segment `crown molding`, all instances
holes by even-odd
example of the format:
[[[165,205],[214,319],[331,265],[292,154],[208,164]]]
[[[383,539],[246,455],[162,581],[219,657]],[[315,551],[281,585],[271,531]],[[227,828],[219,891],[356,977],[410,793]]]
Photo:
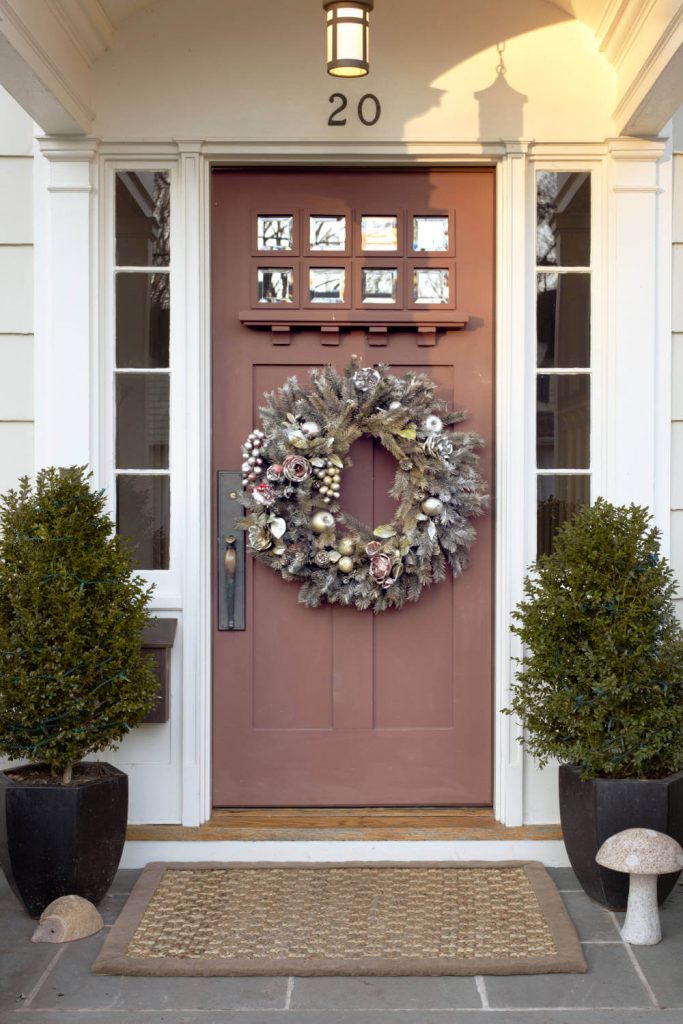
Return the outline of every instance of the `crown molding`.
[[[609,0],[596,29],[596,36],[600,50],[604,53],[614,68],[618,68],[638,36],[645,22],[659,0]]]
[[[115,29],[99,0],[43,0],[44,5],[48,6],[89,67],[110,47],[115,33]]]
[[[624,134],[639,135],[651,135],[659,132],[683,101],[683,5],[666,26],[648,55],[639,64],[637,72],[624,90],[614,112],[615,123]]]
[[[53,10],[51,0],[36,6],[24,0],[0,0],[0,83],[46,132],[82,134],[88,130],[95,116],[87,103],[89,66]]]

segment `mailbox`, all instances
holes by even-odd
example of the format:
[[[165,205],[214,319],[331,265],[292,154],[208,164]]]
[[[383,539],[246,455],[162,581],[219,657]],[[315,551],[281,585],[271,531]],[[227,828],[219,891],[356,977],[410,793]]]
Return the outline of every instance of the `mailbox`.
[[[155,705],[144,719],[142,724],[156,724],[168,722],[170,714],[170,673],[171,653],[177,628],[177,618],[160,618],[152,618],[150,623],[145,629],[143,636],[143,653],[152,656],[157,680],[157,700]]]

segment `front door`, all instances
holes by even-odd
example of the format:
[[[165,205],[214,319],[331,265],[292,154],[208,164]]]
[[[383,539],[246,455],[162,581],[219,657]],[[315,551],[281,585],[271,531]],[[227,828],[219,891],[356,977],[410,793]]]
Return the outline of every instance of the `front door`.
[[[341,371],[355,353],[367,364],[386,362],[392,372],[425,371],[438,383],[441,397],[469,413],[463,428],[483,434],[482,469],[491,487],[493,458],[494,173],[488,170],[221,170],[214,171],[212,191],[213,397],[213,473],[241,468],[240,445],[257,422],[263,394],[279,387],[293,373],[305,384],[310,368],[332,363]],[[296,602],[298,587],[248,557],[244,631],[214,631],[213,748],[213,804],[219,806],[488,805],[492,799],[492,531],[490,515],[475,522],[478,535],[466,573],[425,590],[417,603],[378,614],[338,606],[310,609]],[[353,467],[343,472],[343,508],[369,524],[390,521],[394,507],[387,493],[395,468],[392,458],[368,437],[351,448]],[[406,310],[417,323],[422,311],[442,308],[469,314],[466,329],[428,330],[382,328],[381,310]],[[244,321],[282,317],[282,308],[309,312],[310,325],[277,330],[247,326]],[[342,311],[372,309],[376,327],[334,329]],[[363,274],[363,268],[390,273]]]

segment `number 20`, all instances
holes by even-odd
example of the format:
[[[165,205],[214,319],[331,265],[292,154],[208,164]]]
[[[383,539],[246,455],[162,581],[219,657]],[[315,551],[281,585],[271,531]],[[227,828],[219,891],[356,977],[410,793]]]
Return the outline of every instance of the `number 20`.
[[[364,126],[374,126],[380,118],[382,110],[380,102],[375,94],[365,94],[360,98],[357,108],[358,119]],[[330,103],[339,102],[328,118],[328,126],[343,126],[347,124],[347,118],[339,116],[347,109],[348,99],[343,93],[334,93],[329,98]],[[375,107],[372,116],[366,116],[366,107],[369,103]]]

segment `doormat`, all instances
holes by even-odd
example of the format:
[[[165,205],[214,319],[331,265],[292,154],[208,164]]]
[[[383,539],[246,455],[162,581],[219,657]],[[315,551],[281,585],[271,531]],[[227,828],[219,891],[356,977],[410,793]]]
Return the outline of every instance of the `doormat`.
[[[92,969],[96,974],[158,976],[381,975],[496,975],[585,972],[586,966],[578,938],[556,887],[540,863],[519,861],[416,864],[302,864],[150,863],[142,873]]]

